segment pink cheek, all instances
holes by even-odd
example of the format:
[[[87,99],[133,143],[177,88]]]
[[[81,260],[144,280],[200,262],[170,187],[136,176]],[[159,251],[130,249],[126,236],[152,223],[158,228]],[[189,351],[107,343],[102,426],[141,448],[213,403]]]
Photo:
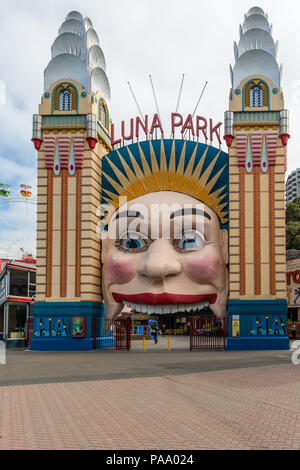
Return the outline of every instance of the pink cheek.
[[[200,255],[191,257],[186,259],[185,266],[185,270],[189,277],[195,282],[201,284],[208,284],[216,280],[220,273],[221,265],[220,259],[218,256],[211,254],[204,255]]]
[[[137,271],[137,269],[135,261],[126,259],[127,260],[118,259],[120,258],[110,257],[107,261],[105,268],[107,277],[109,282],[113,283],[122,284],[129,282],[133,278]]]

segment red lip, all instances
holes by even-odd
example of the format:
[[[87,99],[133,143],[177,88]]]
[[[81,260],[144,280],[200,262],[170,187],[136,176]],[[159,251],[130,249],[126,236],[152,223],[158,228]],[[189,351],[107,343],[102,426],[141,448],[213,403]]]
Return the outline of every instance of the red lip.
[[[126,295],[127,294],[112,293],[114,300],[119,303],[126,301],[131,302],[136,304],[147,305],[159,305],[182,304],[190,304],[199,303],[207,301],[211,304],[215,304],[217,298],[217,294],[192,295],[170,294],[169,293],[157,294],[146,293]]]

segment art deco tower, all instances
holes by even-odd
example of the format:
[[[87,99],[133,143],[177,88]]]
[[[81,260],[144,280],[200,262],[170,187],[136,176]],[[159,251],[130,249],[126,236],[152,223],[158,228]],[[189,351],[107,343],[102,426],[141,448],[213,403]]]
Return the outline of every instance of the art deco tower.
[[[225,139],[229,148],[230,176],[230,293],[229,305],[230,323],[230,335],[228,342],[230,349],[276,349],[289,347],[286,335],[286,324],[287,304],[286,300],[285,213],[285,184],[286,148],[289,137],[288,122],[288,112],[284,108],[284,99],[281,85],[282,69],[276,60],[278,45],[272,37],[272,27],[262,9],[256,7],[249,10],[240,29],[240,39],[238,44],[234,43],[235,65],[230,68],[232,88],[230,92],[229,111],[225,113]],[[240,322],[238,334],[231,329],[232,322]]]
[[[38,153],[38,204],[37,249],[37,300],[34,311],[35,321],[34,336],[31,345],[32,349],[91,349],[91,316],[102,315],[100,242],[96,232],[97,222],[96,211],[100,203],[101,181],[101,157],[111,150],[110,139],[110,88],[106,73],[105,59],[99,44],[99,39],[90,19],[82,17],[80,13],[72,11],[67,15],[52,46],[52,58],[45,70],[44,79],[44,92],[38,114],[33,117],[33,141]],[[84,317],[85,338],[77,342],[72,337],[72,320],[73,316]],[[48,342],[52,341],[50,348]]]

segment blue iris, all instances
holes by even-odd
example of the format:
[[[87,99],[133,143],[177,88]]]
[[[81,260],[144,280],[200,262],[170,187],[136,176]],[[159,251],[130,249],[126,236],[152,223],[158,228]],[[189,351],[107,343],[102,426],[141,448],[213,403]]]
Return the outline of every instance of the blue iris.
[[[133,239],[129,239],[127,240],[125,245],[127,249],[139,249],[141,246],[141,244],[139,240]]]
[[[186,239],[188,240],[184,240],[182,244],[182,248],[185,250],[186,249],[191,249],[196,248],[196,243],[195,239]]]

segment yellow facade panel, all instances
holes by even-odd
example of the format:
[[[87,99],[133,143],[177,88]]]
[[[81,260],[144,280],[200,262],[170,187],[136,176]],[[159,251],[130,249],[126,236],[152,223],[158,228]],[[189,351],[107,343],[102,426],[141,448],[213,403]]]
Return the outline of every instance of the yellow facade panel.
[[[254,229],[252,228],[246,228],[245,231],[245,259],[246,263],[254,263]]]
[[[246,295],[249,296],[254,296],[254,291],[255,293],[254,286],[254,265],[252,264],[246,264],[245,268],[246,288]]]
[[[286,229],[284,228],[276,228],[275,226],[275,240],[277,240],[277,237],[285,237],[286,235]]]
[[[61,189],[62,181],[61,177],[54,177],[53,182],[53,194],[61,195]]]
[[[260,195],[261,199],[260,222],[261,226],[264,227],[269,227],[269,194],[264,192],[263,191]]]
[[[240,289],[240,283],[238,282],[230,282],[229,284],[229,288],[230,292],[233,291],[239,291]]]
[[[67,226],[68,230],[75,230],[76,228],[76,195],[69,195],[68,198],[68,221]]]
[[[230,273],[229,280],[230,278],[230,284],[233,285],[231,284],[235,282],[238,283],[240,282],[240,275],[236,273]]]
[[[52,261],[53,265],[59,266],[61,262],[61,234],[59,231],[55,231],[54,233],[53,231],[53,244],[52,257]]]
[[[58,266],[53,266],[52,271],[52,293],[51,297],[55,297],[56,298],[60,297],[60,267]]]
[[[269,228],[261,228],[261,262],[264,263],[269,263],[270,259],[270,245],[269,232]]]
[[[76,261],[76,232],[74,231],[68,230],[67,235],[67,265],[70,266],[75,265]]]
[[[253,193],[246,193],[245,196],[245,227],[253,228],[254,226],[254,218],[253,197]]]
[[[53,230],[60,230],[61,226],[61,196],[53,196]]]
[[[247,175],[245,178],[245,191],[248,192],[253,192],[253,176],[251,175]]]
[[[76,268],[73,266],[68,266],[67,269],[67,296],[68,298],[75,297],[75,284],[76,272]]]
[[[267,174],[261,174],[260,177],[260,182],[261,192],[269,192],[269,175]]]
[[[240,194],[239,192],[233,193],[230,192],[229,195],[229,199],[230,203],[235,201],[239,201],[240,199]]]
[[[270,294],[270,276],[269,265],[262,264],[261,267],[261,294],[262,296],[266,296]]]
[[[74,176],[68,178],[68,195],[76,195],[77,189],[76,184],[77,186],[77,178]]]
[[[238,220],[230,220],[230,227],[233,228],[239,228],[240,224],[240,221]]]
[[[230,175],[229,180],[229,185],[231,188],[231,185],[235,183],[239,183],[239,176],[237,175]]]

